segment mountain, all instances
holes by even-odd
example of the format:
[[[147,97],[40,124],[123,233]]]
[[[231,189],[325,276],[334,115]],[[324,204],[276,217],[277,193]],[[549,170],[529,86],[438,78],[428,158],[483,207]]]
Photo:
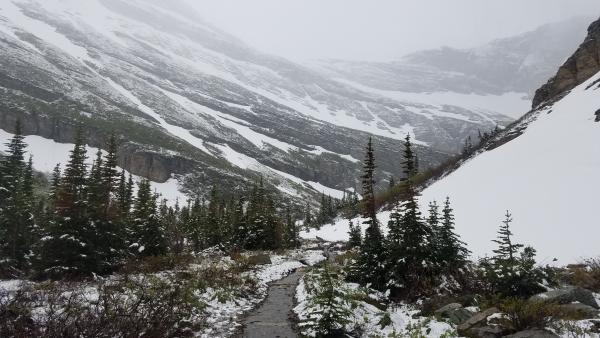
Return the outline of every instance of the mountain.
[[[23,119],[25,133],[40,136],[58,143],[70,143],[76,126],[84,125],[90,147],[101,147],[109,133],[115,133],[122,142],[119,164],[131,172],[161,183],[175,177],[184,183],[184,187],[200,192],[217,182],[227,189],[237,187],[262,176],[281,192],[299,198],[324,191],[338,197],[343,189],[350,189],[357,185],[364,145],[369,135],[375,135],[374,142],[382,155],[382,177],[399,176],[401,140],[409,131],[415,138],[423,167],[436,165],[459,150],[466,137],[511,122],[510,118],[494,112],[467,109],[453,105],[433,105],[426,102],[400,102],[335,81],[306,67],[256,51],[238,39],[206,23],[182,1],[165,2],[154,0],[9,0],[0,2],[0,127],[10,133],[17,118]]]
[[[578,17],[564,21],[545,25],[532,31],[506,38],[495,40],[482,46],[468,49],[459,49],[448,47],[417,52],[391,62],[361,62],[337,60],[324,60],[312,65],[332,77],[366,90],[393,98],[426,100],[459,105],[472,109],[483,108],[518,118],[526,111],[534,91],[550,77],[556,69],[570,54],[585,35],[585,30],[591,19]]]
[[[600,255],[598,243],[600,232],[597,206],[600,184],[600,19],[590,26],[585,40],[576,51],[559,69],[556,75],[537,92],[534,109],[504,131],[486,147],[455,170],[422,191],[420,202],[424,211],[429,202],[435,200],[439,203],[449,196],[455,211],[457,230],[476,256],[489,255],[496,244],[491,242],[506,211],[510,210],[514,220],[512,227],[516,241],[532,245],[538,252],[542,263],[551,263],[554,257],[563,263],[574,262],[580,259]],[[343,220],[305,236],[319,236],[326,239],[342,238],[347,231],[347,221]],[[378,213],[381,224],[387,224],[390,211]]]

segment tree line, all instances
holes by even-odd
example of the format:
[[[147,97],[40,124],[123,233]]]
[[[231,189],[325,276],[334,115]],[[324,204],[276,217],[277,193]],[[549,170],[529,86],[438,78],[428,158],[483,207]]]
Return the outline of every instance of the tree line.
[[[298,247],[300,243],[298,227],[289,206],[284,206],[268,191],[261,178],[244,192],[224,194],[213,187],[206,198],[198,196],[181,204],[170,205],[155,192],[148,179],[134,180],[132,175],[117,167],[118,144],[115,135],[109,138],[104,151],[97,151],[90,167],[87,163],[88,156],[82,129],[77,130],[68,162],[62,168],[57,164],[52,174],[47,199],[37,198],[34,193],[33,157],[25,158],[27,149],[20,123],[17,122],[14,135],[7,145],[6,155],[0,160],[0,239],[0,275],[15,276],[31,273],[43,278],[55,278],[110,273],[128,260],[148,257],[199,251],[213,247],[230,250],[276,249]]]
[[[498,237],[494,241],[498,246],[492,257],[483,259],[476,265],[469,261],[470,252],[455,230],[454,212],[448,197],[440,207],[436,201],[430,202],[427,216],[421,212],[418,202],[419,194],[413,180],[417,173],[414,153],[409,135],[405,137],[402,167],[405,176],[403,194],[400,201],[396,203],[388,221],[388,234],[384,237],[377,215],[374,188],[375,183],[374,174],[376,167],[372,142],[370,138],[367,145],[362,177],[363,199],[361,203],[363,224],[366,229],[363,237],[360,225],[350,221],[348,246],[358,249],[358,255],[349,272],[349,279],[380,290],[390,290],[392,297],[417,297],[430,294],[446,279],[451,278],[459,279],[467,275],[478,274],[478,280],[492,292],[506,296],[519,296],[530,295],[540,291],[540,286],[547,275],[544,270],[535,265],[535,249],[514,243],[510,226],[512,219],[508,210],[505,220],[499,230]]]

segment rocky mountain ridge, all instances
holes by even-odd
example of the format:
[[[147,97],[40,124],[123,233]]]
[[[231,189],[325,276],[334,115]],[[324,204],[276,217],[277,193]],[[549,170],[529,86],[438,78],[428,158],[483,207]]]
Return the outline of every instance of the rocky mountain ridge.
[[[561,66],[556,74],[549,81],[536,91],[532,104],[534,109],[543,103],[553,101],[561,94],[572,89],[600,71],[600,19],[590,25],[588,29],[588,35],[572,56]]]
[[[510,123],[511,118],[488,109],[462,106],[453,102],[434,102],[427,98],[400,100],[336,80],[301,65],[256,51],[234,37],[206,23],[180,0],[167,4],[153,0],[93,0],[82,2],[71,0],[7,0],[0,5],[0,127],[10,133],[17,118],[22,118],[25,132],[61,142],[71,142],[74,129],[81,124],[87,129],[89,145],[99,147],[111,132],[118,135],[123,145],[119,164],[134,173],[162,182],[175,175],[199,192],[218,182],[234,189],[262,176],[278,191],[298,199],[323,192],[340,198],[343,190],[357,187],[364,144],[369,135],[374,135],[375,147],[379,153],[382,186],[390,176],[400,177],[401,140],[408,132],[414,136],[422,167],[434,166],[461,149],[464,140],[470,135]]]

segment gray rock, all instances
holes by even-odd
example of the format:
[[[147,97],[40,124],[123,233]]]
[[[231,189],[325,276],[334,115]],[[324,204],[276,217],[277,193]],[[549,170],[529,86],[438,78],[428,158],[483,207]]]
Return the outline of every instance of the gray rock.
[[[595,122],[600,122],[600,109],[598,109],[595,113]]]
[[[561,337],[551,332],[546,330],[532,329],[533,330],[528,330],[517,332],[517,333],[505,336],[503,337],[510,338],[556,338]]]
[[[552,302],[560,304],[568,304],[572,303],[577,302],[590,306],[596,309],[600,309],[591,291],[578,287],[573,287],[571,286],[560,289],[551,291],[532,296],[530,299],[536,301],[543,301]]]
[[[259,255],[255,255],[248,257],[248,263],[254,265],[262,265],[271,264],[270,256],[266,254],[257,254]]]
[[[457,326],[457,333],[462,336],[471,336],[473,329],[482,327],[487,326],[487,317],[493,314],[501,312],[497,308],[493,307],[485,310],[481,312],[475,314],[468,319],[463,323]]]
[[[569,313],[574,313],[583,316],[587,318],[592,318],[597,317],[597,316],[600,312],[600,310],[594,308],[588,305],[579,303],[572,303],[570,304],[566,304],[560,305],[560,309],[565,311]]]
[[[474,313],[464,308],[461,304],[457,303],[450,303],[435,311],[434,313],[437,319],[447,319],[451,322],[455,324],[460,324],[466,321],[473,316]]]
[[[506,333],[506,329],[502,328],[501,326],[493,325],[485,325],[487,326],[473,328],[469,330],[468,337],[485,338],[493,338],[502,337]]]

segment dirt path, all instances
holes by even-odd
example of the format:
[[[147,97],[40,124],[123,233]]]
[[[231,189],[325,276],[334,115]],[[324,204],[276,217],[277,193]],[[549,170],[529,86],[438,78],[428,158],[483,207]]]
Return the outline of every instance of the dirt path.
[[[293,338],[297,336],[292,327],[292,323],[290,317],[293,308],[295,289],[304,272],[301,268],[293,273],[282,279],[272,283],[269,288],[267,297],[263,303],[256,309],[249,313],[244,322],[244,327],[242,333],[237,337],[250,338]]]

